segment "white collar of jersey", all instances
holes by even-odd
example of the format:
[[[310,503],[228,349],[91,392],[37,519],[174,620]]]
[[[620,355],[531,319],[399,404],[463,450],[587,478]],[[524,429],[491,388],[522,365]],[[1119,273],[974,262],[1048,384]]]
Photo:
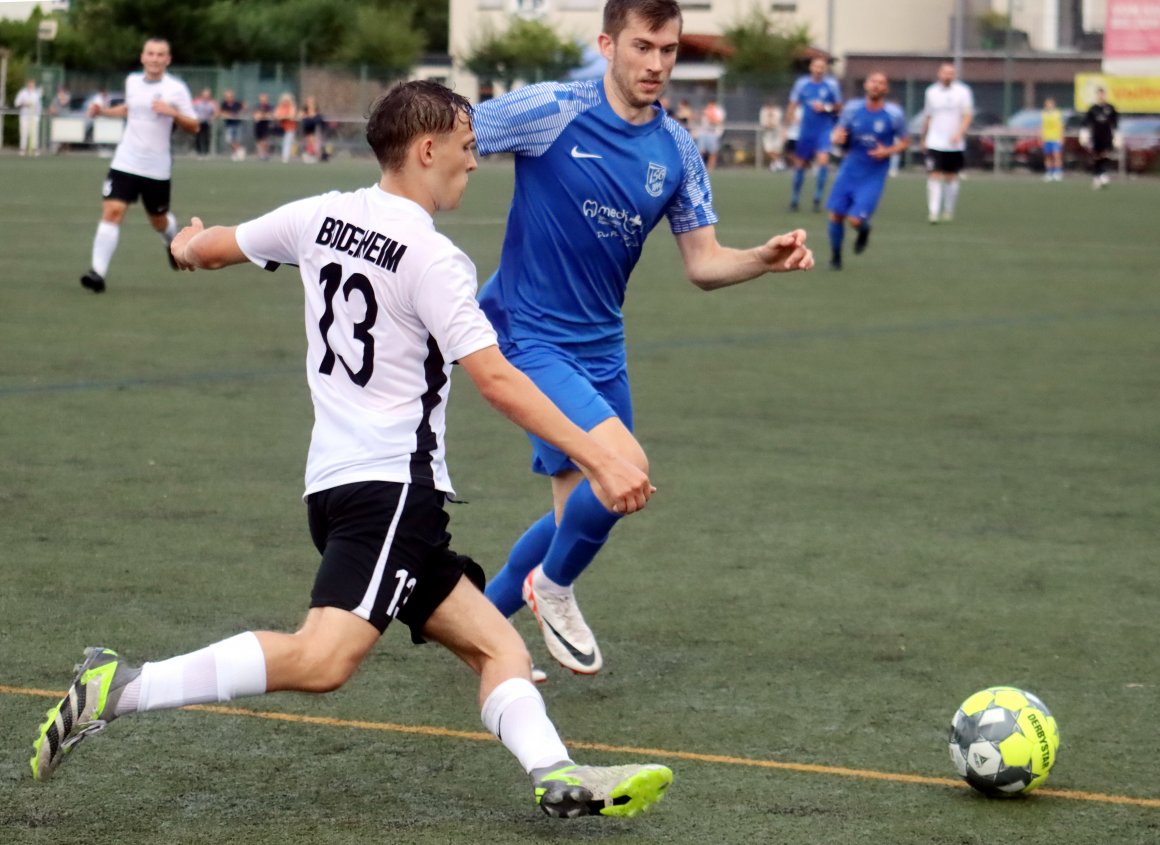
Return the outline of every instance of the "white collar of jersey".
[[[427,220],[433,227],[433,218],[424,208],[417,203],[403,196],[384,191],[378,183],[370,188],[370,194],[376,201],[388,206],[394,210],[409,214],[417,218]]]

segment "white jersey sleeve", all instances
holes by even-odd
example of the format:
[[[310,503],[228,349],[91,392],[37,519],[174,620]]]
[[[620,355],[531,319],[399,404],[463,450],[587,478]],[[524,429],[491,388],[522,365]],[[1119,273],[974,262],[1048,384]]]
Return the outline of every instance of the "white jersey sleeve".
[[[483,316],[475,296],[478,288],[476,268],[465,254],[457,250],[432,262],[421,279],[414,297],[414,304],[417,315],[434,337],[447,361],[454,362],[472,353],[497,343],[494,332]]]
[[[298,256],[304,228],[314,217],[317,210],[328,197],[338,196],[338,191],[330,194],[300,200],[286,204],[256,219],[239,225],[236,230],[235,236],[239,247],[249,260],[263,269],[272,270],[283,264],[298,266],[299,262]]]

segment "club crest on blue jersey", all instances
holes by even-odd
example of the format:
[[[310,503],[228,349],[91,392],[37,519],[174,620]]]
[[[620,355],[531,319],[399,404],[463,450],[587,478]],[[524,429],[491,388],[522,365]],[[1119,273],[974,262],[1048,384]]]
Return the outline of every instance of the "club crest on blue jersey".
[[[654,197],[658,197],[662,194],[667,170],[665,166],[650,162],[648,168],[646,179],[646,190],[649,195]]]

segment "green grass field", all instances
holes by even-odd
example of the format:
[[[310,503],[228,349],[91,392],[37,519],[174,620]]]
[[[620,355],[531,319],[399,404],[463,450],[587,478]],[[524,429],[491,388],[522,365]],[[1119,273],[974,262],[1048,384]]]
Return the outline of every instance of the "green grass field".
[[[393,629],[352,682],[331,696],[279,695],[213,708],[127,717],[84,745],[50,783],[32,782],[27,761],[37,725],[86,645],[108,644],[135,661],[166,658],[250,628],[294,628],[302,617],[316,563],[299,497],[312,411],[304,381],[300,282],[291,270],[172,274],[139,208],[130,213],[103,297],[82,291],[106,161],[76,156],[32,161],[0,157],[0,843],[625,843],[1153,843],[1160,840],[1160,666],[1155,648],[1160,630],[1160,255],[1155,224],[1160,182],[1134,180],[1094,194],[1083,177],[1047,186],[1029,177],[971,175],[953,226],[927,226],[922,178],[905,173],[889,185],[869,250],[831,274],[822,216],[785,214],[789,178],[728,169],[713,176],[722,242],[743,247],[797,224],[807,225],[820,269],[705,295],[683,280],[673,239],[658,231],[632,281],[627,309],[638,428],[659,491],[649,509],[622,525],[577,592],[605,653],[606,671],[587,679],[554,669],[526,612],[516,621],[551,680],[543,692],[558,726],[583,760],[606,764],[651,758],[675,769],[675,787],[653,814],[633,820],[550,821],[535,810],[523,772],[480,726],[471,673],[437,647],[415,648]],[[449,431],[451,469],[464,504],[451,513],[456,545],[496,571],[517,534],[547,508],[547,483],[530,475],[525,439],[457,376]],[[991,801],[955,784],[943,737],[954,709],[971,691],[1001,682],[1035,690],[1056,713],[1064,740],[1047,788],[1027,800]],[[295,197],[374,181],[369,162],[304,167],[178,161],[174,210],[234,223]],[[488,164],[474,177],[463,208],[439,221],[487,276],[496,263],[511,186],[510,167]]]

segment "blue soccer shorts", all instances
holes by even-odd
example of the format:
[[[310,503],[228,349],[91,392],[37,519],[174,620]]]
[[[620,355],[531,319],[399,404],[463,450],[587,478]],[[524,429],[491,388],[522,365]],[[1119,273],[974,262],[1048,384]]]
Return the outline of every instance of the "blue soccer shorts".
[[[631,431],[633,427],[633,412],[625,353],[622,349],[612,354],[584,355],[550,344],[521,342],[517,344],[505,344],[503,351],[510,362],[529,377],[543,393],[583,430],[589,431],[605,420],[615,416]],[[532,470],[539,474],[551,476],[576,467],[567,455],[534,435],[528,434],[533,447]]]
[[[826,206],[828,211],[842,216],[868,220],[876,209],[884,189],[888,168],[882,168],[881,173],[870,173],[853,171],[849,168],[843,166],[834,183]]]
[[[1062,152],[1062,144],[1058,141],[1045,141],[1043,144],[1043,152],[1048,155]]]
[[[826,130],[808,135],[802,134],[797,141],[793,153],[800,161],[811,162],[818,154],[825,153],[831,152],[831,143],[830,130]]]

